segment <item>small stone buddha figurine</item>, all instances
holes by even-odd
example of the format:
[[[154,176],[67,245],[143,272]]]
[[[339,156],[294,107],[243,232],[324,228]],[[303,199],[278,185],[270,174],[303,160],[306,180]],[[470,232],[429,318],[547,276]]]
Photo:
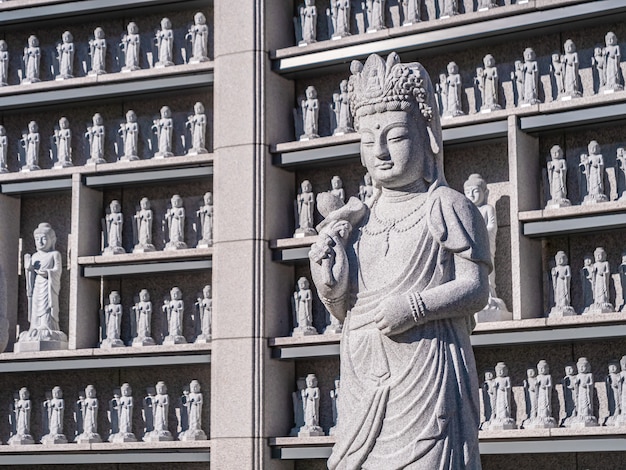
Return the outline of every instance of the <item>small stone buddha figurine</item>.
[[[46,433],[41,439],[41,443],[45,445],[62,444],[67,444],[67,438],[63,433],[64,417],[65,403],[63,397],[63,392],[59,386],[55,386],[47,397],[43,404],[43,422]]]
[[[96,396],[96,388],[92,385],[88,385],[85,389],[84,396],[80,397],[77,403],[77,420],[80,426],[77,425],[77,431],[79,433],[73,442],[81,444],[98,443],[103,441],[97,431],[99,402]]]
[[[190,39],[191,45],[191,50],[192,54],[189,60],[189,63],[197,63],[209,61],[208,54],[208,35],[209,31],[205,15],[201,12],[197,12],[194,16],[194,24],[189,29],[185,39]]]
[[[25,156],[25,162],[21,169],[22,172],[27,172],[40,170],[39,163],[40,136],[37,123],[34,121],[30,121],[28,125],[28,131],[26,134],[22,134],[22,138],[20,142],[24,150]]]
[[[616,152],[616,159],[618,168],[620,169],[625,182],[626,180],[626,149],[622,147],[619,147]],[[626,189],[622,191],[622,194],[619,200],[622,201],[626,200]]]
[[[386,0],[366,0],[365,4],[367,16],[367,22],[368,24],[366,32],[374,32],[386,29],[385,24],[385,14]]]
[[[620,394],[619,398],[620,408],[619,406],[620,411],[619,415],[616,419],[615,424],[617,426],[622,426],[626,425],[626,356],[622,356],[620,360],[620,390],[619,388]]]
[[[100,113],[95,113],[92,119],[92,126],[89,126],[85,135],[89,142],[89,147],[90,157],[86,162],[86,164],[99,164],[106,163],[104,156],[105,128],[103,124],[103,119]]]
[[[495,207],[487,203],[489,192],[486,181],[478,174],[471,174],[464,184],[464,191],[467,198],[474,203],[480,212],[485,222],[489,236],[489,241],[492,264],[495,260],[497,229],[498,229]],[[489,275],[490,294],[488,303],[485,308],[476,314],[476,321],[481,322],[490,321],[511,320],[513,315],[507,309],[502,299],[497,297],[496,290],[495,267]]]
[[[345,203],[345,191],[343,187],[343,182],[339,176],[336,175],[331,178],[331,188],[330,193],[337,198],[343,203]]]
[[[124,343],[121,339],[121,324],[123,313],[123,308],[121,304],[121,297],[118,291],[111,291],[109,295],[109,304],[105,306],[102,312],[103,316],[102,331],[102,340],[100,346],[102,348],[124,347]]]
[[[295,238],[303,237],[317,234],[314,225],[315,196],[312,190],[312,186],[309,180],[304,180],[301,184],[301,192],[297,195],[295,205],[298,224],[294,234]]]
[[[417,23],[421,21],[420,8],[420,0],[402,0],[402,11],[404,15],[402,26],[409,26]]]
[[[73,78],[73,73],[74,55],[75,51],[73,41],[73,36],[69,31],[65,31],[62,35],[62,42],[56,45],[59,73],[56,77],[56,80],[61,80]]]
[[[537,385],[537,370],[533,367],[529,367],[527,370],[527,378],[524,380],[523,385],[525,392],[526,406],[528,415],[527,419],[522,422],[522,428],[530,427],[532,422],[536,421],[537,415],[538,383]]]
[[[494,110],[501,109],[501,107],[498,103],[499,97],[499,82],[498,73],[494,57],[491,54],[487,54],[483,60],[484,67],[477,68],[476,73],[475,82],[480,92],[482,99],[482,103],[480,108],[480,112],[490,112]]]
[[[449,118],[466,114],[462,110],[461,93],[462,95],[462,83],[457,64],[454,62],[450,62],[447,67],[448,74],[444,85],[440,92],[443,100],[445,100],[445,104],[442,111],[442,118]]]
[[[127,382],[121,385],[121,396],[116,397],[110,402],[111,415],[115,415],[115,419],[110,419],[117,424],[117,429],[113,430],[109,437],[108,441],[113,443],[136,442],[137,440],[132,431],[133,412],[134,404],[132,394],[132,388]]]
[[[120,43],[120,47],[124,54],[124,65],[121,70],[123,72],[129,72],[141,69],[140,68],[139,64],[140,56],[140,43],[139,28],[135,22],[130,22],[127,26],[127,33],[123,35]]]
[[[174,36],[171,22],[169,18],[163,18],[161,21],[161,29],[156,31],[155,41],[158,52],[158,60],[155,65],[155,67],[165,67],[174,65],[173,58],[173,50]]]
[[[601,93],[605,89],[606,85],[606,59],[604,55],[603,47],[594,47],[594,54],[592,58],[592,66],[595,68],[598,75],[598,92]]]
[[[536,422],[531,424],[532,427],[539,428],[551,428],[556,427],[556,421],[552,415],[552,390],[553,386],[552,381],[552,377],[549,372],[549,366],[545,360],[540,360],[537,365],[537,415]]]
[[[555,144],[550,150],[551,159],[547,164],[547,171],[550,195],[550,199],[546,204],[546,209],[554,209],[571,206],[571,202],[567,197],[567,165],[562,148]]]
[[[72,159],[72,145],[71,141],[72,135],[68,119],[65,117],[61,117],[59,121],[59,128],[55,130],[53,139],[56,146],[56,162],[53,167],[59,169],[61,168],[65,168],[73,166]]]
[[[559,98],[564,100],[581,97],[580,86],[579,63],[578,52],[577,54],[575,43],[570,39],[566,40],[564,45],[565,53],[562,57],[563,75],[563,85],[564,89],[563,93]]]
[[[5,40],[0,40],[0,86],[8,86],[8,78],[9,56],[8,45]]]
[[[163,225],[164,233],[167,229],[168,239],[169,239],[165,246],[164,250],[167,251],[173,250],[186,249],[187,245],[184,240],[185,222],[185,210],[183,206],[183,200],[181,196],[177,194],[171,197],[170,205],[165,214],[165,218],[163,221]]]
[[[299,9],[300,23],[300,27],[302,39],[298,43],[299,46],[304,46],[316,42],[317,26],[317,8],[315,5],[315,0],[305,0],[304,4],[300,5]]]
[[[142,441],[149,442],[172,441],[173,437],[168,429],[169,399],[167,392],[167,387],[163,381],[160,381],[155,385],[156,393],[149,389],[148,396],[144,398],[144,411],[146,419],[147,429]]]
[[[299,336],[318,335],[317,331],[313,326],[312,293],[308,279],[304,277],[298,278],[297,289],[293,295],[293,320],[294,328],[292,334],[294,337]]]
[[[486,370],[484,376],[485,378],[482,387],[482,393],[485,419],[480,428],[488,431],[491,421],[495,419],[495,408],[496,392],[494,371],[490,370]]]
[[[295,437],[297,436],[300,429],[304,424],[304,414],[302,398],[302,393],[306,387],[306,377],[299,377],[297,380],[297,390],[292,393],[292,399],[294,418],[294,426],[290,432],[290,436]]]
[[[6,134],[6,129],[0,125],[0,173],[5,173],[9,172],[8,165],[8,138]]]
[[[551,59],[551,63],[550,70],[552,74],[554,80],[555,90],[556,99],[560,99],[564,96],[565,92],[564,73],[564,56],[557,52],[552,54]]]
[[[105,216],[104,221],[105,247],[102,254],[105,255],[113,255],[126,253],[126,251],[123,247],[122,242],[122,234],[124,218],[121,209],[120,201],[114,200],[110,203],[108,212]]]
[[[183,327],[184,305],[182,291],[177,287],[173,287],[170,292],[170,299],[165,299],[162,308],[167,320],[167,334],[163,341],[163,345],[182,344],[186,344],[187,340],[183,335]]]
[[[340,379],[336,378],[334,382],[335,388],[334,390],[330,390],[329,394],[331,399],[332,406],[332,410],[333,424],[329,430],[328,436],[331,436],[335,434],[338,417],[337,401],[339,397],[340,393]]]
[[[567,427],[571,426],[577,414],[576,405],[577,396],[576,393],[576,376],[574,364],[567,364],[565,367],[565,375],[561,381],[563,390],[565,415],[560,425]]]
[[[124,152],[119,161],[132,161],[139,160],[138,151],[138,145],[139,127],[136,114],[133,110],[129,110],[126,114],[126,122],[120,124],[120,127],[118,133],[121,137],[123,144],[123,150]]]
[[[184,392],[184,394],[181,398],[181,402],[186,415],[187,428],[182,431],[178,436],[179,441],[195,441],[207,439],[206,433],[201,429],[202,417],[203,397],[200,384],[197,380],[192,380],[189,386],[189,390]]]
[[[577,315],[571,305],[571,271],[565,251],[558,251],[555,256],[555,265],[551,270],[552,288],[554,305],[549,314],[549,318]]]
[[[593,303],[586,313],[592,314],[599,313],[610,313],[615,311],[609,297],[610,293],[609,289],[611,277],[611,272],[606,253],[602,247],[598,247],[594,252],[594,263],[591,270],[593,293]]]
[[[508,368],[503,362],[499,362],[495,367],[496,376],[494,380],[495,394],[495,418],[490,422],[489,429],[493,430],[516,429],[515,421],[511,418],[511,383],[508,374]]]
[[[623,251],[621,257],[621,263],[618,269],[618,273],[622,290],[622,294],[623,302],[619,309],[620,313],[626,310],[626,251]]]
[[[203,202],[196,214],[200,223],[200,227],[201,239],[197,242],[196,248],[207,248],[213,245],[213,217],[214,213],[213,206],[213,197],[211,192],[206,192],[203,197]]]
[[[604,71],[605,75],[605,84],[604,88],[600,90],[607,94],[615,91],[619,91],[624,89],[620,63],[621,61],[621,52],[616,35],[612,32],[608,32],[605,37],[605,46],[602,50],[605,63],[605,67]]]
[[[21,84],[28,84],[35,83],[40,81],[40,67],[41,53],[39,45],[39,41],[37,37],[31,34],[28,39],[28,46],[24,50],[23,58],[24,66],[24,75],[21,81]]]
[[[319,102],[317,95],[317,90],[312,86],[308,86],[306,89],[306,98],[301,101],[301,106],[303,125],[303,135],[300,136],[300,142],[319,137],[318,132]]]
[[[374,188],[372,182],[371,174],[367,173],[364,176],[364,184],[359,186],[359,199],[364,202],[368,200],[372,197],[374,192]]]
[[[347,133],[353,133],[354,130],[352,122],[352,118],[349,107],[348,92],[348,80],[342,80],[340,84],[340,91],[333,94],[333,105],[332,109],[335,116],[336,127],[332,135],[343,135]]]
[[[601,148],[597,141],[593,140],[588,145],[588,154],[581,154],[579,167],[584,177],[586,185],[586,194],[582,203],[583,205],[599,203],[608,201],[605,191],[604,181],[605,173],[605,165],[603,156],[601,153]]]
[[[320,392],[318,386],[318,382],[315,374],[308,374],[306,378],[306,388],[301,392],[304,418],[304,424],[300,429],[298,433],[298,437],[303,437],[322,436],[325,434],[319,424],[319,406]]]
[[[68,339],[66,334],[60,330],[59,321],[60,321],[59,296],[61,286],[62,266],[61,254],[55,250],[56,240],[56,235],[49,223],[40,223],[33,233],[37,253],[24,255],[24,264],[28,314],[30,325],[29,329],[20,333],[18,341],[14,346],[15,352],[64,349],[68,348]]]
[[[158,148],[157,152],[154,155],[155,158],[173,157],[172,148],[173,120],[171,110],[168,106],[163,106],[160,111],[160,118],[153,121],[152,129],[157,136]]]
[[[492,8],[494,8],[498,6],[495,0],[478,0],[478,7],[477,11],[486,11]]]
[[[133,347],[150,346],[155,345],[155,342],[151,335],[152,323],[152,304],[148,290],[142,289],[139,294],[139,300],[132,308],[134,316],[134,321],[132,324],[134,327],[134,332],[132,344]]]
[[[351,4],[350,0],[330,0],[330,9],[327,9],[327,16],[331,18],[332,32],[331,39],[339,39],[350,35],[350,25],[351,17],[350,13],[351,9]]]
[[[538,83],[539,77],[538,66],[535,51],[531,48],[527,48],[524,50],[523,75],[523,81],[522,92],[520,101],[520,105],[523,106],[533,105],[539,103],[538,94]]]
[[[207,120],[204,105],[200,102],[196,102],[194,105],[194,114],[189,116],[186,123],[186,127],[190,129],[192,147],[187,151],[187,155],[194,155],[208,153],[206,146],[206,136]]]
[[[155,247],[152,242],[153,211],[152,211],[149,199],[145,197],[143,197],[140,202],[140,207],[133,217],[134,219],[134,244],[133,253],[142,253],[155,251]]]
[[[441,13],[440,17],[441,19],[450,17],[458,14],[458,0],[439,0],[439,4]]]
[[[14,398],[12,414],[12,434],[7,443],[12,446],[28,445],[36,443],[30,433],[31,423],[31,413],[32,409],[30,397],[28,389],[23,386],[18,393],[18,397]]]
[[[194,342],[197,344],[206,344],[211,342],[212,336],[212,308],[211,285],[205,285],[203,289],[203,298],[198,297],[195,306],[198,314],[197,319],[198,324],[197,329],[199,333]]]
[[[593,412],[593,404],[594,382],[589,361],[584,357],[580,357],[576,365],[578,372],[574,380],[576,399],[576,415],[572,422],[571,427],[594,427],[599,425],[596,417]]]
[[[88,75],[98,75],[106,73],[106,55],[107,45],[104,31],[100,26],[94,29],[94,38],[89,40],[89,46],[90,50],[89,54],[91,57],[91,68],[88,73]]]
[[[609,415],[604,424],[608,426],[614,425],[615,427],[618,416],[620,415],[621,399],[622,378],[620,373],[618,361],[609,361],[608,368],[608,374],[605,379],[606,389],[608,401]]]
[[[584,308],[582,314],[588,314],[591,306],[594,302],[594,289],[593,282],[594,278],[593,267],[594,257],[588,254],[584,256],[583,267],[580,272],[582,290],[583,302]]]

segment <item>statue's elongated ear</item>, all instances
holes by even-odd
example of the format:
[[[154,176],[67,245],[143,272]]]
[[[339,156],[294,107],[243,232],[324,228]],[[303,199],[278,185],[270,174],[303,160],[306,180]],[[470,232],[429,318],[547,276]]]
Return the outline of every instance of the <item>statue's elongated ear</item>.
[[[427,130],[429,138],[431,150],[435,155],[439,153],[441,148],[441,134],[437,135],[433,132],[432,127],[430,123],[428,123],[427,126]]]

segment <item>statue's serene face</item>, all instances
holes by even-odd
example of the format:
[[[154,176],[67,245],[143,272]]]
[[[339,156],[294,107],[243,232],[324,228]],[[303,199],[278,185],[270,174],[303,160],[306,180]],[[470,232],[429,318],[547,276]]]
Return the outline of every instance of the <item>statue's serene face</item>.
[[[465,196],[477,206],[481,206],[485,201],[485,195],[483,190],[479,186],[475,186],[471,185],[473,186],[468,186],[464,188]]]
[[[589,363],[587,362],[579,362],[577,365],[578,373],[588,373],[589,371]]]
[[[596,262],[601,262],[606,260],[606,252],[605,254],[604,250],[596,250],[598,251],[594,252],[594,257]]]
[[[121,391],[123,396],[127,397],[130,396],[131,396],[132,392],[131,388],[128,386],[124,386],[126,387],[122,387]]]
[[[574,373],[574,368],[571,366],[566,366],[565,371],[566,375],[573,375]]]
[[[485,379],[486,381],[493,380],[494,376],[493,372],[490,371],[485,373]]]
[[[536,373],[537,374],[535,370],[531,368],[527,370],[527,375],[529,378],[533,378],[536,377]]]
[[[50,246],[50,240],[46,232],[41,232],[39,233],[35,233],[34,236],[35,246],[37,250],[41,250],[46,251]]]
[[[556,257],[557,264],[560,266],[563,266],[567,264],[567,257],[564,253]]]
[[[609,372],[612,373],[616,373],[618,369],[616,364],[609,364]]]
[[[433,158],[425,153],[427,141],[413,116],[403,111],[388,111],[359,117],[359,131],[361,135],[361,158],[369,173],[383,188],[400,188],[424,179],[424,166],[425,158]]]
[[[59,399],[62,398],[62,392],[60,388],[54,388],[52,391],[52,395],[55,399]]]
[[[144,302],[146,302],[150,299],[148,291],[144,290],[140,292],[140,300]]]
[[[540,364],[539,366],[538,364],[538,373],[542,375],[544,375],[548,373],[548,366],[544,364]]]

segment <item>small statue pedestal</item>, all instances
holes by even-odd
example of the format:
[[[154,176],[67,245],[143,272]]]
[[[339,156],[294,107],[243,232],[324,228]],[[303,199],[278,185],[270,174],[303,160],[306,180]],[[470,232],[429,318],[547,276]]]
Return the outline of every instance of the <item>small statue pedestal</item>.
[[[195,155],[204,154],[208,153],[208,150],[204,148],[192,148],[187,151],[186,155],[192,156]],[[190,61],[189,63],[194,63]]]
[[[169,431],[155,431],[157,430],[146,433],[142,439],[145,442],[160,442],[173,441],[174,439]]]
[[[186,243],[181,241],[169,241],[164,248],[164,251],[171,251],[178,250],[187,249],[188,247]]]
[[[133,442],[137,442],[137,439],[133,433],[124,432],[126,433],[118,432],[120,433],[113,434],[109,437],[108,441],[112,443],[120,443]]]
[[[563,207],[569,207],[571,206],[571,202],[567,199],[550,199],[547,203],[545,207],[545,209],[549,210],[552,209],[557,209]]]
[[[22,166],[20,171],[24,173],[27,173],[33,171],[37,171],[41,169],[39,166],[35,165],[26,165]]]
[[[547,429],[556,427],[556,420],[552,417],[548,417],[546,418],[536,418],[525,420],[522,424],[522,429]]]
[[[102,164],[106,163],[106,160],[102,158],[89,158],[85,163],[85,165],[91,165]]]
[[[35,330],[32,332],[24,332],[20,333],[18,342],[14,346],[14,352],[23,352],[44,351],[61,350],[68,349],[68,339],[64,332],[58,331],[49,332],[49,338],[41,338],[40,334]]]
[[[337,426],[334,426],[330,428],[328,434],[330,436],[334,436],[336,433]]]
[[[156,344],[153,338],[149,337],[137,337],[133,339],[132,343],[132,347],[154,346]]]
[[[318,426],[313,426],[309,427],[303,426],[299,431],[297,437],[306,437],[323,436],[325,435],[322,428]]]
[[[582,205],[589,205],[598,203],[607,202],[608,200],[607,196],[604,194],[595,194],[591,195],[586,195],[583,200]]]
[[[299,337],[317,335],[319,334],[315,328],[311,326],[305,326],[301,327],[295,327],[292,333],[292,337]]]
[[[489,422],[488,429],[491,430],[502,430],[517,429],[515,422],[512,418],[506,418],[504,419],[495,419]]]
[[[615,309],[611,303],[593,303],[581,315],[597,314],[608,313],[614,313]]]
[[[323,334],[326,335],[341,334],[342,332],[343,325],[340,323],[335,324],[331,323],[332,324],[327,325],[325,329]]]
[[[139,156],[135,155],[125,155],[119,158],[120,163],[121,162],[125,162],[134,161],[140,160]]]
[[[156,152],[153,158],[156,159],[160,159],[172,157],[175,155],[171,152]]]
[[[102,254],[105,255],[111,255],[126,254],[125,248],[117,246],[113,247],[108,246],[103,250]]]
[[[609,426],[614,426],[619,427],[626,426],[626,415],[623,414],[615,416],[612,416],[607,419],[606,425]]]
[[[196,344],[210,344],[212,340],[212,339],[211,335],[199,334],[201,335],[198,335],[194,342]]]
[[[599,426],[598,419],[594,416],[577,416],[572,418],[570,422],[567,426],[573,428],[580,428],[595,427]]]
[[[66,168],[73,167],[73,166],[72,162],[68,161],[61,161],[54,164],[53,169],[61,169]]]
[[[178,436],[178,440],[183,441],[195,441],[206,440],[208,439],[206,434],[203,430],[199,429],[192,430],[188,430],[181,432]]]
[[[80,444],[100,443],[103,441],[98,433],[84,433],[82,434],[81,434],[75,438],[74,442]]]
[[[41,438],[41,444],[46,445],[65,444],[69,443],[65,435],[61,434],[51,435],[53,434],[47,434]]]
[[[576,314],[575,310],[570,306],[561,307],[553,306],[548,315],[548,318],[559,318],[569,316],[575,316]]]
[[[304,237],[317,235],[317,231],[315,229],[311,228],[298,228],[294,233],[293,237],[296,238],[304,238]]]
[[[28,434],[24,435],[15,435],[11,437],[10,438],[7,442],[8,445],[13,446],[30,445],[35,444],[35,442],[32,436]]]
[[[188,344],[187,343],[187,339],[183,336],[177,335],[167,335],[163,341],[163,345]]]
[[[103,339],[100,345],[101,350],[102,349],[106,349],[119,347],[123,347],[125,346],[121,339],[115,339],[117,338],[109,339],[111,338],[106,338],[104,339]]]
[[[513,318],[512,312],[508,311],[504,302],[499,298],[490,296],[487,306],[482,310],[475,314],[475,319],[477,323],[487,322],[504,321],[512,320]]]
[[[208,248],[213,246],[213,244],[212,240],[205,240],[203,239],[197,242],[196,248]]]
[[[133,248],[133,253],[144,253],[156,251],[155,246],[151,244],[142,245],[138,244]]]

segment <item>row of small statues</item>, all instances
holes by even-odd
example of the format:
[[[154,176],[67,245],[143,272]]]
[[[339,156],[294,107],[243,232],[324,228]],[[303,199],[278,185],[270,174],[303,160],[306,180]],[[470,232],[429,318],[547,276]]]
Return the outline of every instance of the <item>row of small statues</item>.
[[[305,377],[299,377],[297,380],[297,390],[292,393],[292,398],[294,418],[294,426],[290,432],[290,436],[297,437],[323,436],[324,432],[320,424],[320,415],[319,411],[320,397],[320,392],[317,378],[315,374],[309,374]],[[329,435],[334,435],[337,422],[337,400],[339,396],[340,386],[340,379],[338,378],[334,381],[335,389],[329,392],[332,405],[332,412],[333,424],[329,431]]]
[[[199,12],[194,15],[194,24],[190,26],[186,37],[191,43],[191,56],[187,63],[198,63],[208,61],[208,35],[209,31],[204,13]],[[23,70],[21,70],[21,84],[29,84],[41,82],[41,59],[42,53],[38,39],[34,34],[28,37],[28,44],[23,51]],[[141,40],[136,22],[130,22],[127,26],[127,33],[122,36],[119,47],[124,56],[124,64],[121,68],[121,72],[131,72],[140,69],[140,46]],[[167,18],[163,18],[154,38],[157,51],[156,55],[158,59],[153,67],[165,67],[174,65],[174,34],[171,21]],[[62,41],[56,45],[57,73],[55,80],[62,80],[74,78],[74,62],[75,48],[73,35],[68,30],[62,34]],[[91,62],[88,75],[98,75],[107,73],[106,66],[107,43],[103,28],[97,27],[88,43]],[[4,40],[0,40],[0,86],[8,86],[9,60],[8,43]]]
[[[318,14],[315,0],[305,0],[305,3],[299,6],[299,17],[294,19],[296,38],[299,46],[303,46],[317,42],[317,20]],[[330,7],[325,10],[331,39],[338,39],[351,35],[351,0],[330,0]],[[371,33],[386,29],[388,22],[386,16],[387,0],[366,0],[360,2],[367,23],[366,32]],[[422,0],[402,0],[398,2],[399,13],[402,19],[401,26],[409,26],[422,21],[421,15]],[[448,18],[459,14],[459,0],[438,0],[438,6],[440,13],[439,18]],[[495,0],[477,0],[477,11],[484,11],[498,6]]]
[[[345,192],[341,178],[334,175],[331,180],[331,190],[319,194],[315,198],[310,181],[304,180],[301,184],[300,192],[297,196],[295,203],[295,211],[297,226],[294,234],[295,238],[316,235],[317,231],[314,226],[314,214],[317,202],[317,210],[324,217],[345,204]],[[464,184],[464,193],[478,208],[486,225],[489,239],[492,263],[495,261],[496,243],[498,225],[495,206],[488,204],[489,192],[486,181],[480,174],[471,174]],[[298,282],[299,291],[294,294],[296,309],[294,306],[294,325],[298,325],[294,330],[294,335],[316,334],[315,330],[311,325],[309,304],[301,299],[310,297],[308,287],[303,288],[309,281],[302,277]],[[496,289],[495,268],[489,276],[490,293],[487,305],[481,311],[476,313],[476,321],[481,322],[508,320],[512,320],[512,313],[508,311],[505,302],[497,296]],[[363,183],[359,188],[359,199],[365,202],[374,196],[374,188],[370,174],[365,174]],[[331,333],[341,325],[332,325],[335,320],[331,320]],[[395,230],[394,226],[387,230],[387,243],[390,232]]]
[[[174,287],[170,290],[169,298],[165,298],[161,307],[162,315],[162,339],[161,344],[167,345],[180,344],[186,344],[187,340],[184,335],[184,318],[185,308],[181,288]],[[152,327],[153,307],[148,289],[143,289],[139,292],[138,300],[131,308],[130,319],[132,342],[133,347],[151,346],[157,344],[152,335]],[[100,311],[101,325],[101,348],[125,347],[125,342],[121,339],[122,333],[122,319],[124,311],[121,301],[121,295],[117,290],[109,293],[109,303]],[[212,337],[212,306],[211,285],[205,285],[202,292],[202,297],[198,297],[194,305],[194,313],[192,317],[196,333],[195,344],[205,344],[210,342]]]
[[[552,413],[552,398],[553,382],[547,362],[543,360],[539,361],[536,368],[532,367],[527,369],[527,376],[523,383],[525,394],[527,418],[521,422],[521,427],[526,429],[541,428],[554,428],[558,426],[575,428],[600,426],[600,422],[594,412],[594,393],[595,383],[588,358],[580,357],[575,365],[569,364],[565,366],[565,375],[561,381],[563,393],[562,418],[558,424]],[[506,364],[500,361],[495,367],[495,371],[486,371],[482,389],[485,419],[481,425],[482,430],[495,430],[516,429],[517,425],[512,413],[511,382]],[[608,398],[609,414],[603,424],[607,426],[626,426],[626,355],[619,361],[611,361],[608,366],[608,374],[605,380]]]
[[[554,79],[559,101],[582,97],[578,55],[573,40],[566,40],[564,54],[556,53],[552,55],[551,73]],[[620,66],[621,54],[616,35],[610,31],[605,38],[606,45],[595,49],[594,57],[592,63],[598,75],[599,93],[610,93],[623,90],[623,79]],[[524,60],[515,62],[515,69],[511,74],[517,96],[517,105],[521,107],[540,103],[539,92],[539,70],[535,52],[532,48],[526,48],[523,54]],[[462,104],[463,85],[458,66],[455,62],[450,62],[447,67],[447,74],[441,73],[436,87],[442,119],[465,115]],[[483,66],[477,68],[474,83],[480,93],[480,106],[477,105],[477,112],[489,112],[500,109],[500,79],[494,56],[488,53],[483,60]],[[300,107],[296,112],[296,129],[300,140],[307,140],[319,137],[319,114],[320,104],[315,87],[309,85],[305,91],[305,98],[301,100]],[[346,133],[354,132],[348,99],[348,80],[342,80],[339,91],[333,94],[333,101],[330,105],[333,135],[342,135]]]
[[[608,261],[606,251],[601,247],[597,247],[592,255],[585,255],[583,267],[580,271],[583,305],[582,314],[611,313],[617,311],[614,305],[610,300],[610,285],[613,274]],[[559,317],[577,315],[571,304],[571,269],[568,263],[568,257],[564,251],[558,251],[555,256],[555,265],[551,270],[552,289],[554,305],[547,316],[552,317]],[[626,287],[626,253],[622,253],[622,261],[617,271],[622,289],[622,296],[626,295],[624,291]],[[619,311],[624,311],[626,304],[622,304]]]
[[[154,388],[147,388],[147,395],[143,400],[143,415],[145,430],[142,440],[148,442],[173,441],[174,437],[169,430],[168,420],[170,400],[165,383],[160,380]],[[125,383],[113,392],[113,397],[109,402],[110,433],[108,441],[114,443],[136,442],[138,440],[132,430],[134,403],[131,385]],[[180,398],[180,416],[178,440],[185,441],[207,440],[206,433],[201,429],[203,400],[200,383],[193,379]],[[76,434],[73,442],[80,444],[98,443],[103,441],[98,431],[98,414],[99,402],[94,385],[88,385],[75,404],[74,414],[76,426]],[[65,402],[61,387],[55,386],[42,403],[44,435],[38,440],[43,445],[68,444],[68,439],[64,433],[64,424]],[[11,435],[7,443],[13,446],[36,444],[31,432],[31,415],[33,407],[28,388],[22,387],[14,400],[10,417],[11,427]]]
[[[183,198],[177,194],[172,196],[169,207],[165,213],[161,226],[163,237],[167,241],[164,248],[165,251],[187,249],[188,245],[185,241],[185,221],[186,215]],[[132,253],[142,253],[155,251],[156,249],[153,243],[152,231],[154,216],[149,199],[145,197],[140,200],[140,205],[133,217],[132,229],[134,246]],[[104,238],[104,244],[103,255],[113,255],[127,253],[122,242],[124,219],[119,200],[113,200],[110,204],[107,212],[102,222]],[[200,238],[196,244],[196,248],[207,248],[213,245],[213,197],[211,192],[206,192],[203,197],[203,201],[196,214],[199,223],[198,232]]]
[[[52,137],[56,156],[51,149],[50,159],[55,161],[53,168],[60,169],[73,166],[72,153],[72,134],[69,121],[66,117],[61,117]],[[164,105],[160,111],[160,118],[153,120],[152,129],[157,139],[157,148],[153,155],[156,159],[174,156],[173,151],[174,135],[173,137],[174,123],[170,107]],[[27,132],[22,135],[18,160],[22,161],[21,172],[40,171],[40,148],[41,138],[36,121],[30,121]],[[140,159],[138,149],[140,130],[137,115],[132,109],[126,113],[126,122],[120,124],[118,132],[122,142],[119,161],[135,161]],[[88,127],[84,135],[88,141],[90,158],[85,161],[86,165],[107,163],[106,157],[105,140],[106,130],[101,113],[95,113],[92,119],[92,125]],[[187,151],[187,155],[196,155],[208,152],[206,148],[206,135],[207,121],[204,105],[198,101],[194,106],[194,114],[187,117],[186,126],[190,130],[191,144]],[[9,172],[8,164],[9,156],[9,141],[4,127],[0,125],[0,172],[4,173]],[[148,145],[152,146],[152,140],[148,139]]]
[[[609,201],[605,185],[606,170],[604,158],[601,152],[601,147],[597,141],[593,140],[588,145],[588,153],[581,153],[579,167],[584,185],[581,189],[581,194],[585,194],[581,205],[595,204]],[[572,202],[568,199],[567,182],[567,162],[561,147],[555,144],[550,151],[550,159],[547,164],[547,169],[550,198],[546,203],[546,209],[553,209],[571,206]],[[626,181],[626,151],[625,147],[619,147],[616,152],[616,162]],[[620,200],[626,200],[626,188],[621,195]]]

